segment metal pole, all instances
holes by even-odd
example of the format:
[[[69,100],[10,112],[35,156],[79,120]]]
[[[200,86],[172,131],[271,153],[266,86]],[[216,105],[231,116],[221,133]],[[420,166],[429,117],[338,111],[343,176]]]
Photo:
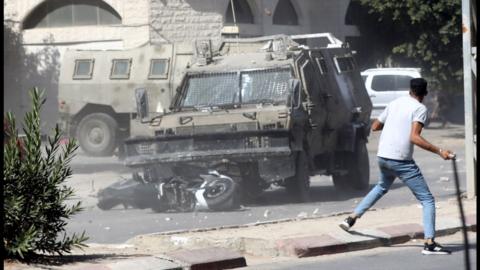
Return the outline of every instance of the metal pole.
[[[464,96],[465,118],[465,153],[466,171],[467,191],[467,195],[470,199],[476,196],[476,169],[474,157],[474,152],[476,148],[474,142],[474,110],[473,87],[472,69],[471,61],[472,57],[471,34],[472,36],[471,27],[471,11],[470,0],[462,0],[462,21],[463,43],[463,63],[464,85]]]

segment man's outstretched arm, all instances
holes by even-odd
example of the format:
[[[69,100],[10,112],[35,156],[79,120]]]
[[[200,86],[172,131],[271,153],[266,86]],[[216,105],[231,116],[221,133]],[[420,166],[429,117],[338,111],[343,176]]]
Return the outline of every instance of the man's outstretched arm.
[[[440,155],[444,160],[451,159],[451,155],[454,153],[448,150],[444,150],[436,146],[435,146],[429,142],[421,136],[421,132],[423,128],[423,124],[419,122],[413,122],[410,137],[411,142],[419,147],[436,154]]]

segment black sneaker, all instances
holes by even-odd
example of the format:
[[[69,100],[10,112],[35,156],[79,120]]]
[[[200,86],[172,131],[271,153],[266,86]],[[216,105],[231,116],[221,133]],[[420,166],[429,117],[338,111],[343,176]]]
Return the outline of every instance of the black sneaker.
[[[427,255],[447,255],[451,254],[451,251],[444,248],[439,244],[435,242],[431,243],[430,245],[426,243],[424,245],[424,249],[422,250],[422,254]]]
[[[350,216],[346,218],[343,222],[339,224],[340,228],[341,228],[346,231],[347,231],[354,225],[356,220]]]

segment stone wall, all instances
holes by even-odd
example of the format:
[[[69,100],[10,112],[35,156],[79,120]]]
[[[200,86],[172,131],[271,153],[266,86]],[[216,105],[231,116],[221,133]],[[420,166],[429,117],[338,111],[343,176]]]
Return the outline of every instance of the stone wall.
[[[184,0],[167,0],[163,1],[157,0],[151,0],[150,9],[151,7],[151,22],[150,37],[152,43],[163,43],[194,40],[195,39],[218,38],[223,24],[223,16],[214,12],[204,12],[194,10],[190,4]]]

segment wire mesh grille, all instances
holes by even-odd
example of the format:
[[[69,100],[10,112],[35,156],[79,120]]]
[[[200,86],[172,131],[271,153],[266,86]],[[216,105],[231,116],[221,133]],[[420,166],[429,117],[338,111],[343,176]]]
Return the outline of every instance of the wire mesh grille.
[[[239,94],[242,94],[241,99],[242,103],[250,103],[268,101],[281,101],[286,100],[288,93],[289,86],[288,82],[292,77],[290,68],[276,68],[274,69],[247,71],[241,72],[239,77],[237,72],[223,73],[197,74],[191,75],[188,79],[185,97],[182,103],[182,107],[201,106],[210,106],[231,104],[240,102]]]
[[[292,77],[289,69],[266,70],[254,71],[242,73],[241,80],[242,78],[242,102],[247,103],[264,100],[280,101],[285,99],[288,94],[288,80]]]
[[[188,81],[187,93],[182,106],[220,105],[233,103],[238,91],[238,77],[236,73],[222,73],[220,74],[200,74],[191,76]]]

